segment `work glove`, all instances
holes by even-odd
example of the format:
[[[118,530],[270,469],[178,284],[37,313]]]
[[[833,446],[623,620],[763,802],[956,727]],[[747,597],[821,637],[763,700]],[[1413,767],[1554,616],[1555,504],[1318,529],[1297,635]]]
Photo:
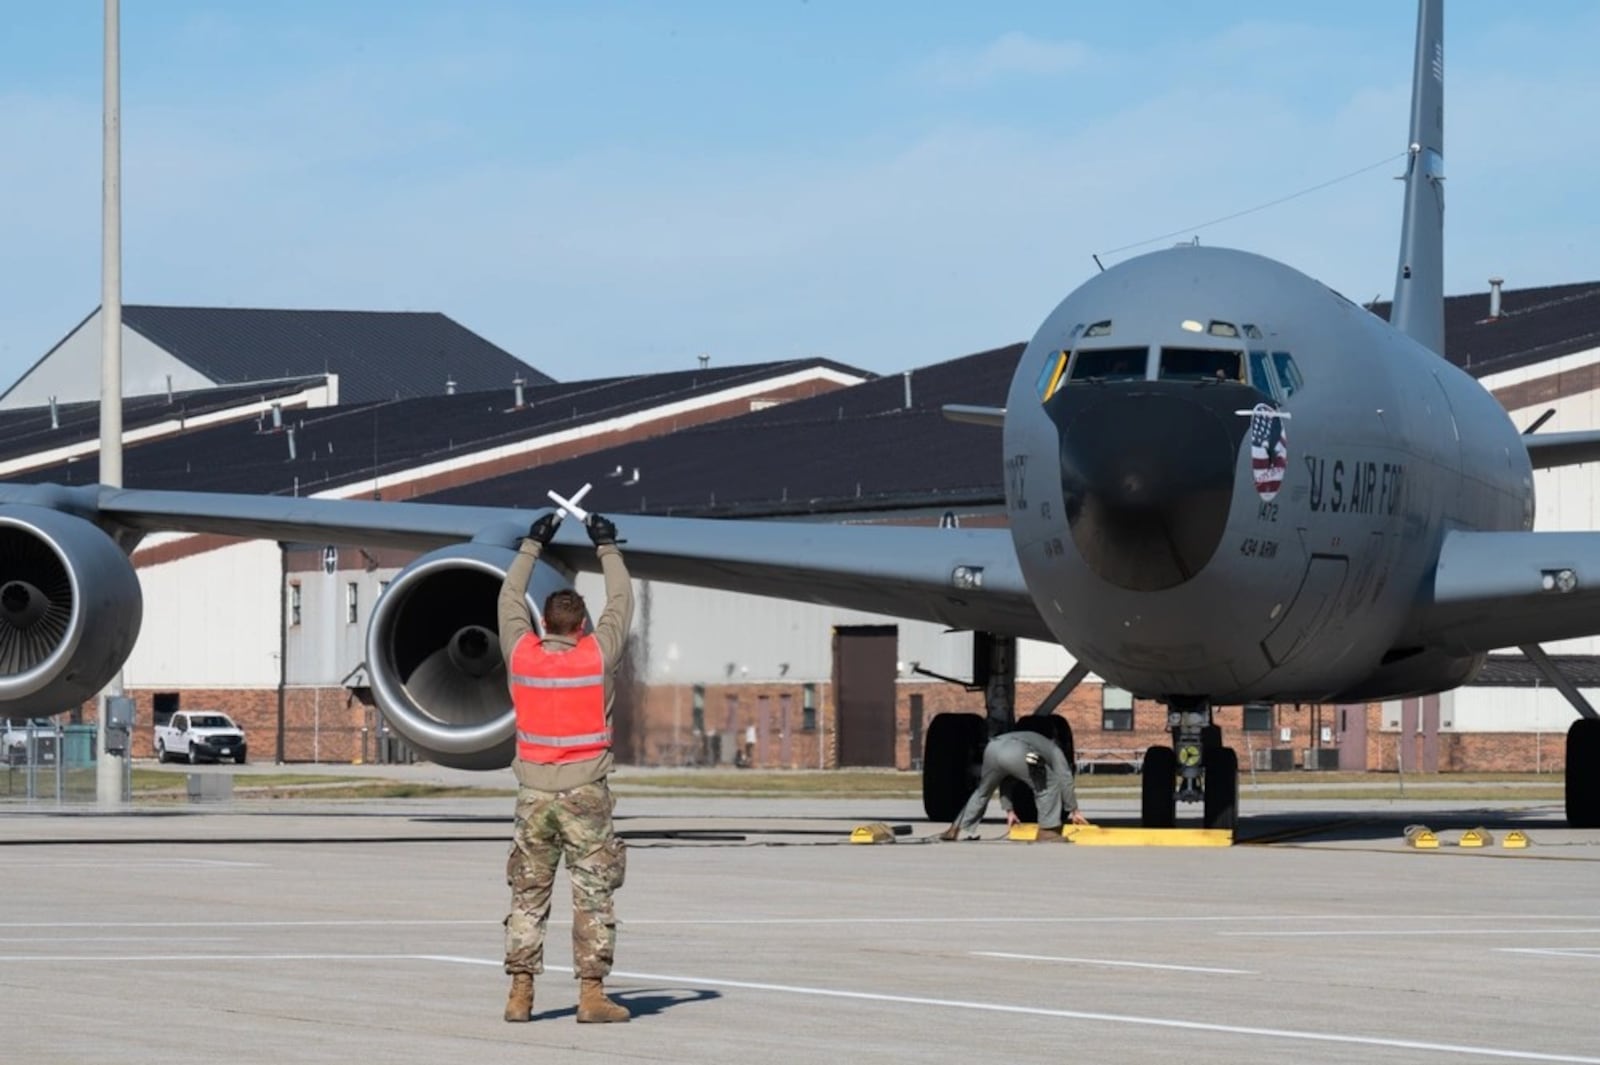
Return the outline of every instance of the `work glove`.
[[[586,524],[589,536],[595,546],[615,545],[618,541],[616,528],[613,522],[599,514],[591,513]]]
[[[540,516],[530,527],[526,538],[536,541],[541,547],[548,546],[560,525],[561,519],[555,511],[550,511]]]

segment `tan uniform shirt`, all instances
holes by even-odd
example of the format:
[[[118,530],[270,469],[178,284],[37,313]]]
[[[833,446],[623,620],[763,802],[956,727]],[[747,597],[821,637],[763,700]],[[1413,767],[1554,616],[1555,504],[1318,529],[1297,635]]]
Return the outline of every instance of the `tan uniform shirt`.
[[[633,602],[631,582],[618,547],[608,544],[597,549],[605,584],[606,602],[593,630],[600,647],[605,672],[604,697],[607,729],[611,728],[614,696],[614,679],[622,661],[622,653],[631,627]],[[498,628],[502,652],[508,667],[517,642],[526,634],[538,634],[525,596],[541,547],[535,540],[525,539],[503,582],[498,605]],[[512,764],[520,786],[547,792],[562,791],[606,778],[613,766],[613,756],[609,749],[593,758],[578,762],[547,765],[516,759]],[[572,637],[548,636],[543,643],[551,651],[570,649],[577,642]]]

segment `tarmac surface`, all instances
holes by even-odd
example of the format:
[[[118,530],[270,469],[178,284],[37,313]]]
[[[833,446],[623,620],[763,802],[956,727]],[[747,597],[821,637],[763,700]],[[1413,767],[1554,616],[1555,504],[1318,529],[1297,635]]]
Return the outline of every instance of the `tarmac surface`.
[[[1104,1061],[1391,1063],[1525,1061],[1600,1063],[1600,1023],[1592,1002],[1600,971],[1600,833],[1567,830],[1554,805],[1302,800],[1249,804],[1234,848],[1096,847],[1010,843],[996,820],[979,843],[936,844],[914,801],[623,797],[617,826],[630,843],[628,879],[618,895],[618,966],[608,986],[637,1015],[630,1025],[576,1026],[569,949],[570,905],[559,882],[533,1024],[505,1024],[501,929],[510,800],[486,798],[362,801],[275,800],[103,811],[20,804],[0,805],[0,1061],[21,1063],[412,1062],[644,1061],[690,1063]],[[910,827],[894,844],[849,845],[849,828],[871,820]],[[1404,827],[1419,821],[1437,829],[1444,846],[1422,852],[1405,844]],[[1132,823],[1133,803],[1108,799],[1090,813],[1105,824]],[[1478,850],[1454,846],[1461,828],[1488,826],[1496,844]],[[1501,846],[1508,828],[1528,835],[1527,850]]]

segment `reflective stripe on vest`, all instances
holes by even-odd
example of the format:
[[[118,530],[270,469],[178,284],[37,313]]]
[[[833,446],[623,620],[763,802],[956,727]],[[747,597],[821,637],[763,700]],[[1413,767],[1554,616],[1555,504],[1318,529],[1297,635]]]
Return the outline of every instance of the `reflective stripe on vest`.
[[[510,682],[514,685],[521,685],[537,688],[564,688],[583,687],[604,683],[604,675],[568,677],[541,677],[517,674],[510,674]]]
[[[608,731],[580,736],[559,737],[536,735],[518,731],[518,742],[551,747],[569,747],[596,744],[610,745],[612,732]]]
[[[548,651],[539,638],[529,633],[514,648],[508,672],[517,725],[517,758],[539,764],[561,764],[592,759],[610,748],[611,735],[605,709],[605,672],[598,640],[591,634],[581,637],[570,650]]]

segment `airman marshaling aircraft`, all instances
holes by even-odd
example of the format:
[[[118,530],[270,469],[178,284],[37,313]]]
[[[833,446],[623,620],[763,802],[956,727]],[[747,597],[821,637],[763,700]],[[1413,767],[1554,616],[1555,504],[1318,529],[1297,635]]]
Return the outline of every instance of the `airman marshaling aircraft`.
[[[1032,727],[1072,740],[1053,708],[1089,673],[1168,707],[1173,746],[1152,748],[1144,762],[1141,811],[1146,826],[1171,826],[1179,799],[1201,802],[1206,826],[1233,827],[1238,811],[1238,760],[1211,722],[1213,706],[1251,702],[1372,700],[1439,692],[1469,680],[1492,648],[1520,646],[1581,711],[1567,738],[1567,818],[1574,826],[1600,827],[1600,721],[1537,645],[1600,632],[1600,532],[1535,532],[1532,469],[1600,459],[1600,433],[1523,435],[1484,387],[1442,357],[1442,5],[1420,2],[1403,229],[1391,323],[1284,264],[1240,251],[1183,246],[1131,259],[1096,276],[1061,302],[1025,348],[1004,409],[946,408],[951,417],[1003,427],[1009,530],[860,527],[639,517],[627,520],[629,563],[635,577],[790,598],[944,623],[977,634],[990,717],[939,715],[928,727],[923,797],[930,818],[951,819],[971,788],[971,768],[992,728]],[[390,725],[425,757],[454,767],[503,768],[514,756],[514,721],[494,631],[498,584],[536,511],[84,487],[0,485],[0,715],[57,714],[95,696],[119,669],[135,642],[143,605],[129,553],[143,534],[173,531],[425,550],[400,573],[375,608],[366,643],[375,697]],[[1078,662],[1031,717],[1012,719],[1017,637],[1059,641]],[[538,571],[529,598],[534,605],[595,559],[577,522],[567,522]]]

